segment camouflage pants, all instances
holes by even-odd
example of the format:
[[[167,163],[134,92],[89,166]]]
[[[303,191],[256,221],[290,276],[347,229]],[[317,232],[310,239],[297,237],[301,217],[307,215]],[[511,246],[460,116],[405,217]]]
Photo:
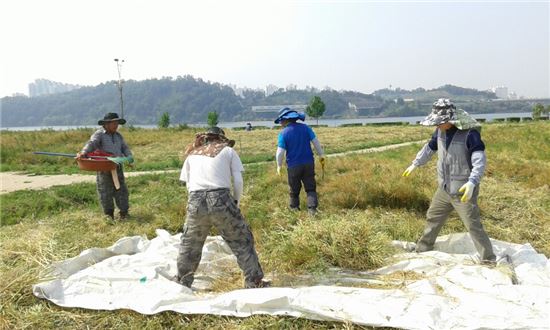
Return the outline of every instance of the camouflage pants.
[[[244,273],[246,283],[252,283],[259,282],[264,276],[254,245],[254,238],[239,209],[235,203],[228,189],[218,189],[214,190],[196,191],[189,193],[186,222],[184,226],[177,261],[178,273],[177,277],[179,282],[190,288],[194,279],[194,274],[200,262],[203,245],[212,225],[216,227],[237,258],[238,265]]]
[[[112,178],[111,172],[97,172],[96,179],[97,191],[104,214],[113,215],[114,211],[114,201],[122,214],[127,214],[129,207],[129,193],[125,181],[123,170],[121,166],[117,166],[117,173],[120,184],[120,189],[116,191]]]

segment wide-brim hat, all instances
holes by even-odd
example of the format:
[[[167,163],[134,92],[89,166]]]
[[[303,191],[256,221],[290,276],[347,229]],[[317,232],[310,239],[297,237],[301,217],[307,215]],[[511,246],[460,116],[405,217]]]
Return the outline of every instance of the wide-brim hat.
[[[119,118],[118,114],[116,113],[107,113],[104,117],[103,119],[98,121],[98,125],[103,125],[107,123],[117,121],[119,124],[124,125],[126,122],[126,120],[122,118]]]
[[[210,127],[206,132],[206,134],[211,134],[223,136],[225,137],[225,133],[224,130],[216,126],[212,126],[214,127]]]
[[[436,126],[453,120],[455,116],[456,107],[451,102],[449,99],[440,99],[433,103],[432,110],[430,114],[420,122],[421,125],[428,126]]]
[[[284,119],[298,119],[304,121],[305,119],[305,114],[301,113],[299,113],[291,108],[285,107],[280,110],[278,116],[273,123],[278,124]]]

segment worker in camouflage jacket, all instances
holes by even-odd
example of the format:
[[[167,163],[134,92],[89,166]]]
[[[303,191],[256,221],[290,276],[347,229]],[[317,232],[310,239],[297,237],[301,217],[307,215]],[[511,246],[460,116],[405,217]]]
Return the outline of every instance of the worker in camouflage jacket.
[[[438,187],[427,212],[427,221],[423,235],[416,244],[416,252],[432,251],[438,234],[443,226],[452,210],[456,210],[464,224],[479,254],[482,263],[493,264],[496,259],[491,242],[481,223],[480,212],[477,201],[481,181],[486,165],[485,146],[480,136],[481,125],[463,109],[458,109],[447,99],[440,99],[433,104],[432,111],[420,124],[427,126],[437,126],[430,141],[423,146],[410,166],[404,171],[403,176],[409,176],[414,169],[427,163],[434,154],[438,154],[437,172],[438,178]]]
[[[181,173],[180,180],[186,183],[188,191],[188,199],[186,220],[183,229],[177,262],[178,271],[175,280],[190,288],[194,280],[194,275],[201,259],[203,245],[212,225],[216,227],[223,238],[236,256],[238,264],[244,273],[245,281],[244,288],[255,288],[268,286],[269,282],[263,280],[264,275],[254,245],[254,239],[250,229],[239,209],[239,203],[243,190],[242,172],[245,170],[238,155],[232,147],[235,142],[226,138],[223,130],[217,127],[212,127],[207,132],[197,134],[194,142],[187,147],[185,160]],[[231,190],[231,177],[233,182],[233,194]]]
[[[131,151],[121,134],[117,132],[118,126],[126,123],[125,119],[119,118],[117,113],[107,113],[102,120],[97,121],[102,127],[92,134],[91,138],[77,155],[77,158],[85,158],[89,153],[99,151],[113,155],[115,157],[126,157],[129,161],[129,163],[133,163],[133,156]],[[128,216],[129,206],[129,193],[125,181],[122,163],[117,166],[117,175],[120,185],[120,189],[116,189],[110,172],[102,171],[98,171],[96,175],[97,192],[104,214],[110,218],[114,219],[115,202],[120,212],[119,215],[121,220],[125,220]]]

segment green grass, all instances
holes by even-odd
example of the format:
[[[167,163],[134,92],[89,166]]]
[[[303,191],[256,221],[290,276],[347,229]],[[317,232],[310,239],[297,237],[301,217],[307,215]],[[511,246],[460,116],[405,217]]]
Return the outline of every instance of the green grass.
[[[163,228],[174,234],[180,231],[184,222],[187,191],[178,181],[179,173],[128,177],[132,220],[114,225],[105,222],[96,198],[95,185],[90,183],[61,186],[39,191],[22,191],[1,195],[0,264],[0,328],[78,328],[151,329],[187,327],[191,328],[244,329],[270,328],[301,329],[363,328],[354,325],[283,317],[255,316],[243,319],[208,315],[191,316],[168,312],[148,316],[125,310],[111,312],[59,307],[33,296],[30,287],[38,282],[49,264],[74,256],[91,247],[107,247],[123,236],[144,235],[153,239],[156,228]],[[287,209],[288,189],[286,178],[277,176],[274,163],[250,164],[245,167],[245,195],[242,200],[242,210],[254,234],[261,263],[266,274],[275,274],[275,285],[287,285],[285,275],[313,274],[320,276],[332,266],[360,270],[374,269],[388,262],[386,258],[393,253],[388,243],[394,239],[415,241],[423,230],[426,209],[435,190],[435,158],[427,165],[416,170],[406,179],[400,175],[410,163],[420,146],[413,145],[383,152],[328,158],[324,180],[318,167],[319,216],[312,218],[305,212],[292,212]],[[487,146],[488,168],[482,183],[479,202],[484,226],[492,238],[519,243],[530,243],[541,253],[550,256],[550,122],[533,122],[527,123],[503,123],[484,125],[482,136]],[[431,130],[422,129],[401,132],[413,126],[392,126],[363,131],[354,136],[354,128],[319,129],[320,141],[326,140],[330,151],[352,150],[368,143],[380,144],[413,141],[429,137]],[[144,162],[154,167],[161,152],[177,154],[183,147],[176,149],[173,141],[191,136],[193,132],[174,130],[168,133],[157,131],[132,136],[138,150],[151,149],[150,160]],[[273,149],[277,130],[260,130],[241,134],[257,133],[256,138],[270,136],[254,141],[255,153],[242,143],[243,154],[260,160]],[[240,287],[242,283],[241,273],[236,270],[234,275],[217,285],[219,291]],[[466,231],[454,212],[440,234]],[[40,132],[53,141],[67,139],[64,132]],[[163,144],[158,141],[162,136],[175,151],[152,152]],[[20,137],[10,136],[24,145],[31,135]],[[302,195],[302,210],[306,204]]]

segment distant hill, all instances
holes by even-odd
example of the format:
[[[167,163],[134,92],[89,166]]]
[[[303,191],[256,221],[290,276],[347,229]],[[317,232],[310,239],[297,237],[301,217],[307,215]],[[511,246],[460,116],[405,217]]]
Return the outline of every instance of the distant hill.
[[[124,115],[130,124],[156,124],[163,112],[169,112],[171,124],[196,123],[205,123],[209,111],[218,111],[220,121],[240,121],[272,119],[276,113],[257,113],[252,111],[252,106],[265,105],[307,104],[313,96],[319,95],[326,104],[326,111],[323,118],[352,118],[360,116],[409,116],[426,114],[434,100],[441,97],[450,98],[466,110],[472,112],[501,112],[530,111],[530,105],[526,102],[490,102],[496,98],[493,93],[449,85],[430,90],[420,88],[410,91],[399,89],[383,89],[370,94],[351,91],[342,91],[280,90],[267,97],[262,91],[246,90],[241,98],[228,86],[213,82],[208,82],[188,75],[175,78],[169,77],[139,81],[130,80],[124,82]],[[6,97],[1,99],[0,115],[2,127],[20,126],[75,125],[95,125],[98,119],[108,112],[120,112],[119,95],[115,80],[92,87],[84,87],[64,93],[29,98],[24,96]]]

